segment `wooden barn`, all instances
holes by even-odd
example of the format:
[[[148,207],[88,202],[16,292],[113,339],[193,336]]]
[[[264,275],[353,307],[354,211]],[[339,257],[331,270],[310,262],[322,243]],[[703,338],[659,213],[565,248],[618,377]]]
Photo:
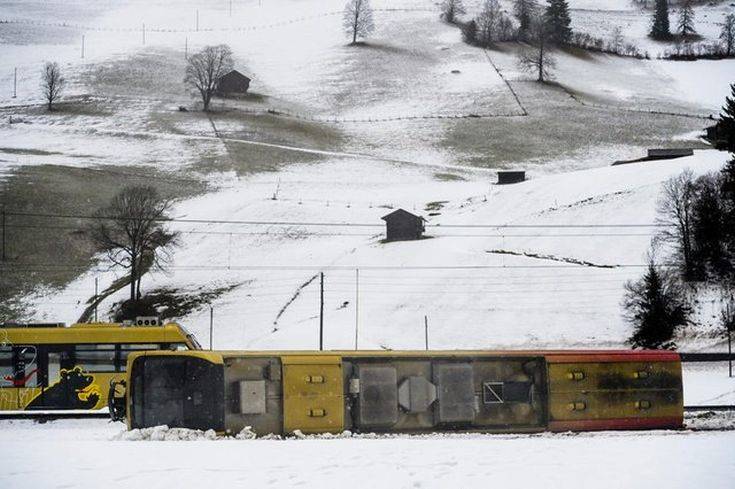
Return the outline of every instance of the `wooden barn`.
[[[519,183],[525,181],[525,171],[497,171],[498,179],[497,184],[501,185]]]
[[[425,220],[423,217],[415,215],[403,209],[398,209],[380,218],[386,222],[386,241],[391,241],[414,240],[421,239],[425,230],[424,224]]]
[[[236,95],[244,95],[248,91],[251,79],[236,70],[233,70],[218,78],[216,93],[221,96]]]

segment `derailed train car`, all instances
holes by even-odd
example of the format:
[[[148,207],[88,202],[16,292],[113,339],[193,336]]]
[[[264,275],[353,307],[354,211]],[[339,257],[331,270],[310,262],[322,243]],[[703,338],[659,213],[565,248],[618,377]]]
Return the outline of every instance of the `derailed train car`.
[[[237,433],[247,426],[258,434],[321,433],[349,430],[357,432],[424,432],[447,431],[519,432],[681,428],[683,421],[681,362],[677,353],[665,351],[434,351],[234,352],[185,352],[149,352],[132,355],[128,364],[126,398],[127,422],[130,429],[162,425]]]

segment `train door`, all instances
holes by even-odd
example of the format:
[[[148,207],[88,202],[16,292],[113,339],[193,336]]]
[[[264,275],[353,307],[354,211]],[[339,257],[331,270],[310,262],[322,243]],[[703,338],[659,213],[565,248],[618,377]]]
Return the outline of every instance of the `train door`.
[[[309,357],[283,357],[283,398],[284,408],[283,431],[289,433],[297,429],[305,433],[318,432],[341,432],[344,428],[344,387],[341,357]]]

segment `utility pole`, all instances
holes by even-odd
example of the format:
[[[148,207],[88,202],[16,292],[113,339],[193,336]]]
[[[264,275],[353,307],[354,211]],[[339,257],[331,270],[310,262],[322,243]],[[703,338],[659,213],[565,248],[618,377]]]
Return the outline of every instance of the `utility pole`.
[[[17,68],[18,67],[14,68],[14,84],[13,97],[11,98],[16,98],[17,96]]]
[[[209,328],[210,352],[213,348],[213,306],[210,305],[210,328]]]
[[[95,300],[94,315],[94,322],[97,323],[98,321],[98,305],[97,301],[98,297],[98,277],[95,277],[94,284],[95,282],[94,302]]]
[[[354,349],[358,351],[358,345],[359,323],[359,270],[357,267],[355,270],[355,345]]]
[[[85,55],[85,35],[82,35],[81,54],[81,58],[84,59]]]
[[[428,319],[426,315],[424,316],[425,336],[425,348],[428,352],[429,348],[428,327]]]
[[[199,11],[197,8],[196,13],[196,30],[198,33],[199,29]]]
[[[323,340],[324,306],[324,273],[320,271],[320,304],[319,327],[319,350],[322,351],[323,349]]]
[[[229,15],[231,18],[232,14],[232,0],[230,0],[229,3]]]
[[[6,260],[6,212],[4,206],[1,212],[2,240],[1,238],[2,244],[2,261],[5,262]]]
[[[729,377],[732,378],[733,376],[733,370],[732,347],[732,330],[735,325],[731,324],[732,317],[732,313],[729,306],[733,303],[732,296],[726,306],[726,311],[728,343],[728,353],[729,373]]]
[[[145,23],[142,23],[142,44],[145,45],[146,41],[146,32]]]
[[[185,40],[185,59],[188,59],[188,37],[186,37]]]

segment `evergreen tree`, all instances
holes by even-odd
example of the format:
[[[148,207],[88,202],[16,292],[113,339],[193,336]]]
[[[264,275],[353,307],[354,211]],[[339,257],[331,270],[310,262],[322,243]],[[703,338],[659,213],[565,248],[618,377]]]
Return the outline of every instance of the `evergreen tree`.
[[[562,45],[568,43],[572,35],[572,30],[570,26],[571,22],[568,5],[566,0],[548,0],[549,4],[546,9],[545,15],[547,24],[549,28],[552,41],[558,45]]]
[[[513,14],[519,22],[519,33],[521,37],[525,39],[529,30],[531,27],[531,23],[535,12],[536,6],[535,0],[515,0],[513,7]]]
[[[656,267],[654,260],[650,259],[646,273],[639,281],[626,283],[626,293],[623,304],[626,311],[626,318],[634,325],[634,333],[628,340],[634,348],[663,349],[671,349],[676,347],[673,339],[677,329],[689,322],[690,308],[687,302],[682,288],[671,274]]]
[[[730,84],[731,92],[730,96],[726,96],[725,103],[720,114],[720,121],[724,122],[727,124],[735,124],[735,83]]]
[[[678,23],[677,25],[679,34],[683,37],[688,37],[696,34],[694,27],[694,11],[691,4],[691,0],[684,0],[684,1],[679,11]]]
[[[656,0],[654,11],[651,30],[648,36],[656,40],[667,40],[671,38],[669,18],[668,0]]]
[[[692,207],[693,249],[696,256],[695,261],[703,265],[704,278],[720,278],[728,276],[731,270],[725,247],[726,243],[725,209],[721,191],[722,185],[720,181],[720,175],[711,174],[700,177],[696,182],[696,187]]]
[[[449,23],[455,23],[457,15],[462,15],[466,13],[466,10],[463,4],[462,0],[444,0],[441,6],[442,11],[442,15],[445,21]]]
[[[723,215],[723,226],[725,233],[725,251],[730,267],[730,274],[724,278],[732,284],[735,283],[735,154],[732,159],[728,162],[722,170],[720,176],[720,189],[724,210]]]
[[[724,141],[723,149],[725,149],[731,152],[735,152],[735,83],[730,85],[731,91],[731,95],[726,97],[725,103],[722,108],[716,130],[718,140]]]
[[[462,26],[461,31],[462,29],[462,34],[464,42],[468,43],[473,45],[477,43],[477,24],[475,20],[471,20]]]
[[[735,50],[735,14],[728,14],[725,18],[721,31],[719,38],[722,42],[724,46],[725,52],[725,56],[730,57]]]

